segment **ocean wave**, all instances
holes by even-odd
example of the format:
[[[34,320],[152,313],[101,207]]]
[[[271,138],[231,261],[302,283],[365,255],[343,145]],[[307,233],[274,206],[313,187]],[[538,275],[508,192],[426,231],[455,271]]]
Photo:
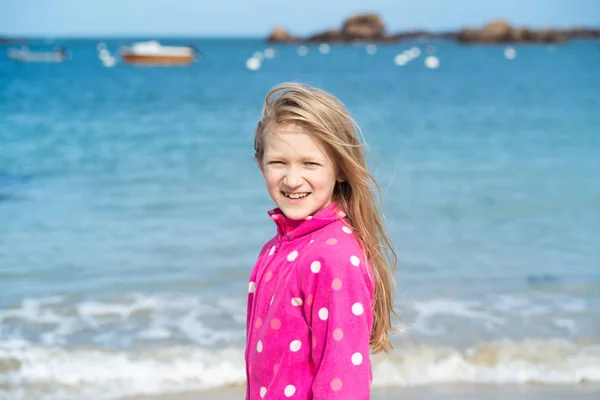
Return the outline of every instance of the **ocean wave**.
[[[246,301],[244,297],[202,297],[185,294],[158,294],[152,295],[131,293],[111,298],[90,298],[76,299],[64,297],[27,298],[9,308],[0,309],[0,334],[6,339],[21,339],[46,346],[68,347],[74,344],[113,349],[125,349],[141,345],[162,346],[174,344],[221,348],[244,345]],[[536,298],[522,295],[499,295],[477,300],[440,297],[401,301],[401,317],[407,328],[406,336],[419,340],[425,337],[455,343],[472,343],[478,340],[493,340],[500,336],[514,340],[521,340],[527,337],[561,337],[570,339],[581,336],[597,338],[596,328],[592,321],[596,320],[597,312],[589,300],[566,295]]]
[[[90,348],[70,349],[32,345],[24,341],[0,342],[0,398],[3,393],[16,400],[34,398],[45,400],[93,398],[98,399],[116,399],[125,396],[171,394],[187,391],[199,391],[234,385],[244,385],[245,377],[242,347],[217,350],[191,346],[183,346],[125,351],[112,351]],[[498,384],[567,384],[600,383],[600,344],[589,341],[543,340],[530,339],[523,341],[494,341],[463,349],[442,346],[407,343],[398,343],[391,355],[380,354],[373,356],[374,386],[412,386],[447,383]]]

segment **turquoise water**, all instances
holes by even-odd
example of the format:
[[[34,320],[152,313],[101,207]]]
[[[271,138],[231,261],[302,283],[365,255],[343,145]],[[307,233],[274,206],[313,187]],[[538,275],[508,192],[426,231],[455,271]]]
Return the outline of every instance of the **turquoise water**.
[[[371,166],[382,187],[387,223],[399,257],[396,300],[407,332],[393,337],[397,345],[392,357],[375,357],[375,385],[402,385],[446,382],[547,383],[600,382],[600,101],[600,42],[572,42],[563,46],[518,46],[516,60],[505,60],[502,47],[463,47],[447,42],[415,42],[378,47],[375,55],[367,54],[364,46],[334,46],[327,56],[310,47],[307,57],[299,57],[294,46],[275,46],[277,57],[264,61],[259,71],[248,71],[244,65],[247,58],[266,47],[260,40],[172,40],[196,45],[207,57],[188,68],[136,68],[120,64],[106,69],[98,59],[95,39],[64,42],[74,57],[64,64],[18,64],[0,57],[0,392],[19,398],[94,398],[206,388],[244,382],[243,351],[247,278],[261,245],[274,234],[274,225],[265,213],[272,205],[253,159],[253,133],[267,89],[284,80],[296,80],[320,86],[339,96],[362,126],[373,156]],[[417,45],[424,54],[404,67],[394,65],[395,54]],[[440,69],[425,69],[423,58],[432,52],[440,59]],[[105,41],[111,53],[132,40]]]

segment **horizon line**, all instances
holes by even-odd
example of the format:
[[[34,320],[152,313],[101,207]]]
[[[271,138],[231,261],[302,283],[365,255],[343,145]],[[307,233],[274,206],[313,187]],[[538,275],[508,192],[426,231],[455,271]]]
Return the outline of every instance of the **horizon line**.
[[[282,28],[289,33],[293,33],[292,29],[287,28],[282,24],[274,26],[269,30],[264,33],[195,33],[191,32],[185,33],[180,32],[170,33],[151,33],[147,32],[135,33],[86,33],[82,32],[68,33],[29,33],[19,34],[0,32],[0,38],[5,39],[34,39],[45,38],[84,39],[107,38],[137,38],[141,37],[180,38],[184,37],[205,38],[224,38],[251,39],[266,38],[276,28]],[[500,21],[504,21],[513,27],[523,29],[554,29],[558,30],[573,29],[600,29],[600,25],[574,24],[545,25],[539,24],[519,25],[513,24],[504,18],[492,18],[478,25],[472,25],[464,24],[458,27],[448,28],[435,28],[411,27],[403,29],[386,29],[388,35],[392,35],[412,32],[445,33],[458,32],[463,29],[480,29],[491,22]],[[298,34],[293,35],[303,37],[324,32],[327,28],[323,28],[319,30],[315,30],[310,33]]]

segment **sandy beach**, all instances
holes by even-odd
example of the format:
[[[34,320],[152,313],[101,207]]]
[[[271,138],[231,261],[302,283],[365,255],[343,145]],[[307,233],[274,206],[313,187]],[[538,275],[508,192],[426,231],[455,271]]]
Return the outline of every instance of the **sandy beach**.
[[[382,388],[374,389],[372,393],[372,400],[390,400],[394,399],[413,400],[441,399],[446,400],[498,400],[502,399],[519,400],[561,400],[565,399],[574,400],[596,400],[600,398],[600,385],[581,385],[577,386],[567,385],[550,385],[546,386],[528,385],[504,385],[500,386],[492,385],[441,385],[437,386],[425,386],[409,388]],[[169,396],[146,396],[126,397],[121,400],[194,400],[201,399],[238,400],[244,398],[245,393],[243,388],[236,387],[212,391],[183,393]]]

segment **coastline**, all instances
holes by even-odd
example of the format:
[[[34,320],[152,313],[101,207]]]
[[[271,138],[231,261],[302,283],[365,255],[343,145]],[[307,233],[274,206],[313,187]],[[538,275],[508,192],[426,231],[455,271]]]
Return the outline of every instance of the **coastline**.
[[[427,386],[374,388],[370,397],[374,400],[394,400],[398,399],[407,400],[441,399],[450,400],[498,400],[502,399],[519,400],[561,400],[565,399],[574,400],[595,400],[600,398],[600,385],[593,384],[571,385],[488,385],[454,384],[452,385],[435,385]],[[119,400],[192,400],[203,399],[238,400],[244,398],[245,392],[243,387],[229,387],[209,391],[191,392],[169,395],[143,396],[124,397]]]

